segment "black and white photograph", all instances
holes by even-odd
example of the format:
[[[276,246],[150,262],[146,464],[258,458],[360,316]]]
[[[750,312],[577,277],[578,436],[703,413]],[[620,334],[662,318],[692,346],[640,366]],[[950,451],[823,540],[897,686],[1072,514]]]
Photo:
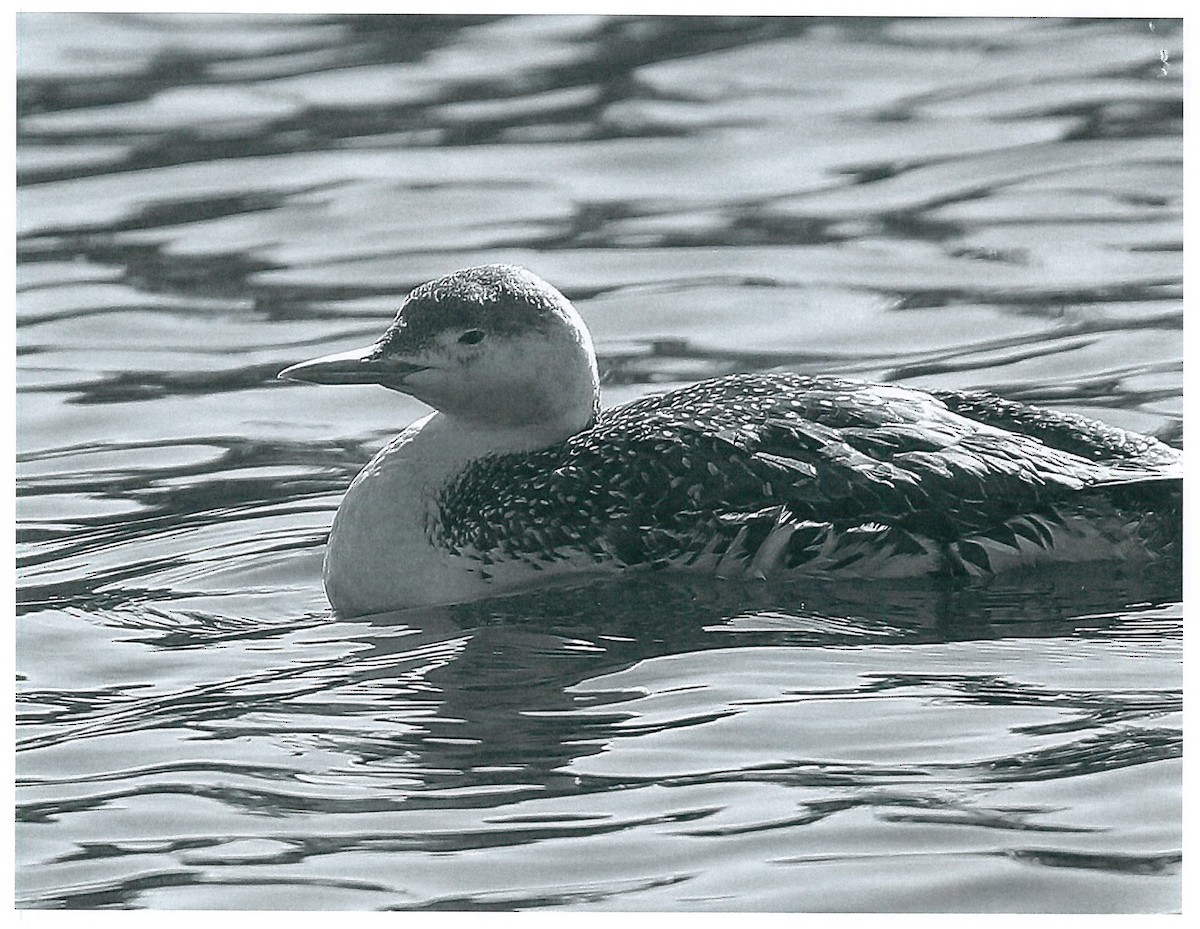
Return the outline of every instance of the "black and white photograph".
[[[15,13],[15,910],[740,913],[1177,914],[1183,910],[1184,21],[1102,3],[1084,11],[791,8],[439,8],[29,9]]]

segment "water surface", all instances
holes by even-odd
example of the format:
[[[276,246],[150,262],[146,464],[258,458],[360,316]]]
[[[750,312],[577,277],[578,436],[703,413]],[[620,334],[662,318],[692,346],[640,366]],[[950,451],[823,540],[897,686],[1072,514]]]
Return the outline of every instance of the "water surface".
[[[17,906],[31,907],[1006,911],[1176,911],[1181,899],[1182,579],[1113,566],[1008,577],[978,588],[934,583],[772,586],[636,578],[457,607],[347,620],[331,615],[319,583],[323,540],[344,486],[386,438],[424,411],[418,402],[374,388],[321,389],[275,381],[284,365],[374,340],[409,287],[462,266],[493,261],[524,263],[570,296],[595,332],[608,404],[713,374],[752,370],[827,372],[926,386],[982,387],[1182,441],[1182,32],[1176,21],[167,16],[38,14],[18,18],[17,281]]]

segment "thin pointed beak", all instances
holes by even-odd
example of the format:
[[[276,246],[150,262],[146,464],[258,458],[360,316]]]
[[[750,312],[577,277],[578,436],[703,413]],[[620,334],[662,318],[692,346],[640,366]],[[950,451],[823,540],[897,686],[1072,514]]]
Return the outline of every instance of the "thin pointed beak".
[[[375,384],[399,389],[405,377],[426,368],[381,353],[378,344],[367,347],[329,355],[296,364],[286,368],[277,375],[279,379],[329,385],[344,385]]]

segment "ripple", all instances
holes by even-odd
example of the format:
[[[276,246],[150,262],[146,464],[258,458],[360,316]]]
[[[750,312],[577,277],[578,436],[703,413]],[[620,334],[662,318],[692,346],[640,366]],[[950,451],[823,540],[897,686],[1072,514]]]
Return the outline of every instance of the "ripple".
[[[987,387],[1182,440],[1182,26],[1180,21],[750,17],[204,16],[26,14],[18,20],[18,602],[17,905],[23,908],[572,909],[843,911],[1161,911],[1180,907],[1183,595],[1179,571],[1067,568],[977,584],[724,584],[652,575],[547,589],[500,600],[344,621],[330,614],[320,586],[321,549],[339,493],[385,438],[420,414],[420,404],[379,390],[287,388],[273,377],[287,363],[372,340],[410,287],[457,267],[495,261],[524,262],[563,289],[595,329],[610,404],[674,383],[739,370],[823,371],[951,388]]]

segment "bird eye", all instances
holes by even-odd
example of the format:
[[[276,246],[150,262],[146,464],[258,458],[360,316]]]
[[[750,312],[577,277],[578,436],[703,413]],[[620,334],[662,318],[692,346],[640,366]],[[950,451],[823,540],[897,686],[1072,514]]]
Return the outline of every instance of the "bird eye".
[[[477,329],[473,329],[465,332],[459,337],[458,342],[465,344],[476,344],[484,340],[485,334],[482,330]]]

